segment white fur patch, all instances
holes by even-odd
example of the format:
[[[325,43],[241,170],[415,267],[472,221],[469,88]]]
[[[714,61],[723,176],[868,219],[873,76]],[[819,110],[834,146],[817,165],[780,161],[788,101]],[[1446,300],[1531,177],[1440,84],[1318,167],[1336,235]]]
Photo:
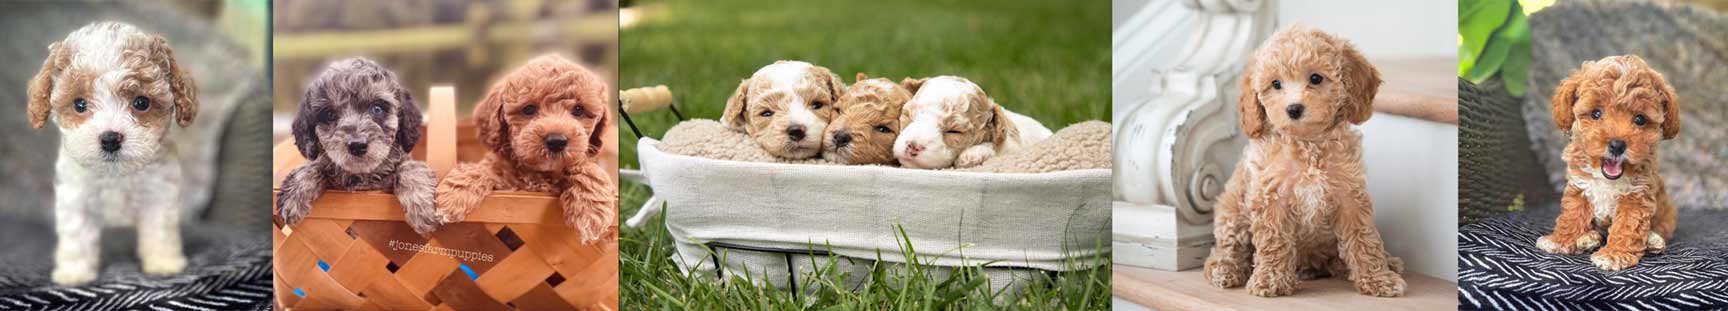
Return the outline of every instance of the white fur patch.
[[[1320,213],[1324,205],[1325,188],[1322,181],[1314,180],[1310,180],[1307,184],[1299,186],[1294,189],[1294,194],[1301,202],[1299,213],[1304,218],[1306,223],[1316,223],[1316,218]]]
[[[1595,172],[1591,178],[1571,178],[1571,184],[1581,189],[1584,197],[1588,200],[1592,207],[1593,215],[1597,227],[1606,227],[1610,225],[1617,209],[1618,200],[1624,195],[1643,191],[1646,187],[1637,185],[1625,180],[1610,180],[1601,176],[1599,170],[1591,170],[1587,166],[1586,170]]]

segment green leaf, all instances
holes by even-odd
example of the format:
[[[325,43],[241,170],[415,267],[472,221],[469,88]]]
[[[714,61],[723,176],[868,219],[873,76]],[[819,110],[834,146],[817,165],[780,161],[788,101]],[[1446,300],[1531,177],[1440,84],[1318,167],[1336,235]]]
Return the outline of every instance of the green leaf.
[[[1531,59],[1531,39],[1527,19],[1522,13],[1515,13],[1506,28],[1496,34],[1496,41],[1505,41],[1510,43],[1508,57],[1500,70],[1500,77],[1507,91],[1515,96],[1524,96],[1527,87],[1528,69]]]
[[[1490,40],[1482,55],[1470,71],[1463,77],[1473,83],[1480,84],[1492,77],[1501,70],[1501,67],[1507,59],[1512,43],[1505,40]]]
[[[1508,21],[1508,15],[1511,11],[1513,4],[1512,0],[1459,0],[1459,21],[1458,28],[1463,40],[1463,47],[1471,51],[1470,55],[1479,55],[1490,39],[1491,35]]]
[[[1458,61],[1458,71],[1457,75],[1461,77],[1465,76],[1473,67],[1476,62],[1476,55],[1461,44],[1458,49],[1459,60]]]

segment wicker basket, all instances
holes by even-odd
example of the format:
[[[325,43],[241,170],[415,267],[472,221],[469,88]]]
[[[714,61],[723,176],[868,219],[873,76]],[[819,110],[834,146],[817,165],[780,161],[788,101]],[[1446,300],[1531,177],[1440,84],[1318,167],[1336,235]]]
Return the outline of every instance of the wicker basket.
[[[496,192],[463,222],[443,226],[428,238],[417,235],[404,221],[404,212],[393,195],[380,192],[326,191],[303,221],[291,226],[274,226],[274,278],[277,308],[294,310],[357,309],[413,310],[491,310],[515,308],[529,310],[616,309],[618,273],[617,228],[612,229],[612,237],[596,245],[581,245],[578,233],[565,225],[555,195],[526,192]],[[476,140],[471,122],[456,122],[452,87],[433,87],[428,105],[430,112],[425,139],[414,153],[414,158],[426,160],[440,178],[459,161],[476,161],[488,151]],[[280,194],[280,182],[288,171],[306,162],[290,140],[274,147],[275,196]]]

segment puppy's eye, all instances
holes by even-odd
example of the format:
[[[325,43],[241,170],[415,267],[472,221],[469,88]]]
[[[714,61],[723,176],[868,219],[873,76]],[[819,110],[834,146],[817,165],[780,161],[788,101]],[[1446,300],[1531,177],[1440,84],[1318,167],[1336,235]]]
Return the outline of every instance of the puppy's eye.
[[[1593,120],[1598,120],[1600,119],[1602,115],[1602,111],[1599,109],[1595,109],[1591,111],[1591,116]]]
[[[959,130],[949,130],[944,133],[946,134],[953,134],[957,135],[959,134],[963,134],[965,133]]]
[[[580,106],[574,106],[571,111],[571,114],[576,117],[580,118],[581,117],[586,117],[587,115],[586,109]]]
[[[336,121],[337,117],[336,113],[328,109],[325,109],[318,112],[317,120],[321,123],[325,123],[327,124]]]
[[[809,106],[811,110],[819,110],[821,109],[826,105],[822,103],[817,101],[812,101]]]
[[[143,96],[139,96],[134,98],[131,104],[134,109],[138,111],[146,111],[150,108],[151,104],[150,100]]]
[[[1272,87],[1277,90],[1282,90],[1281,81],[1277,80],[1273,80],[1272,83]]]
[[[885,126],[878,125],[880,126],[874,126],[874,130],[879,133],[891,133],[894,131],[893,130]]]
[[[521,109],[521,114],[532,116],[538,113],[538,109],[536,105],[527,105]]]
[[[772,117],[775,113],[771,110],[765,110],[761,112],[758,115],[762,117]]]
[[[370,112],[375,115],[381,115],[385,114],[389,112],[389,110],[385,104],[381,102],[378,102],[373,104],[370,108]]]
[[[81,98],[77,98],[73,100],[73,107],[75,111],[79,113],[83,113],[88,110],[88,106],[87,101]]]
[[[1311,74],[1309,77],[1309,82],[1312,84],[1317,85],[1324,81],[1323,77],[1317,74]]]
[[[1643,115],[1638,115],[1633,118],[1633,123],[1639,126],[1641,126],[1646,125],[1648,121],[1646,117]]]

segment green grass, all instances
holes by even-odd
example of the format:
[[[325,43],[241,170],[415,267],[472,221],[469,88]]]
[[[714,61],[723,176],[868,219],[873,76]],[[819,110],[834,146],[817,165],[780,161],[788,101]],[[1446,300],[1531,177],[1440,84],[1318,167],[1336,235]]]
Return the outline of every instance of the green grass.
[[[830,68],[850,83],[855,72],[894,79],[943,75],[961,75],[981,85],[996,101],[1010,110],[1038,119],[1053,130],[1084,120],[1109,120],[1110,8],[1102,3],[1025,0],[991,1],[716,1],[633,1],[644,14],[639,24],[620,30],[621,88],[667,85],[676,95],[678,108],[690,118],[716,119],[737,84],[760,67],[781,59],[803,60]],[[724,285],[683,274],[672,261],[672,240],[662,224],[654,223],[639,229],[625,228],[621,235],[621,303],[624,309],[909,309],[932,310],[987,309],[1002,307],[1041,309],[1107,309],[1109,305],[1109,267],[1062,273],[1003,305],[992,305],[997,293],[989,293],[976,271],[965,270],[949,278],[935,279],[916,267],[898,274],[876,269],[869,277],[866,287],[850,291],[835,283],[801,284],[799,288],[820,288],[817,294],[803,297],[738,281]],[[647,136],[658,137],[677,122],[671,113],[662,111],[631,116]],[[620,191],[623,216],[628,217],[652,194],[649,188],[626,182]],[[627,168],[639,167],[633,142],[621,145],[620,162]],[[626,129],[619,137],[628,143],[637,138]]]

